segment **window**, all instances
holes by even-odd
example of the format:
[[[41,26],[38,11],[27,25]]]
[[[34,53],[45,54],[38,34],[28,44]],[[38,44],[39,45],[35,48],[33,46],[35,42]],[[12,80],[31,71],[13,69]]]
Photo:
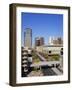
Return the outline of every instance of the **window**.
[[[63,50],[63,48],[60,49]]]
[[[48,52],[51,53],[51,51]]]
[[[63,51],[60,51],[60,54],[63,55]]]

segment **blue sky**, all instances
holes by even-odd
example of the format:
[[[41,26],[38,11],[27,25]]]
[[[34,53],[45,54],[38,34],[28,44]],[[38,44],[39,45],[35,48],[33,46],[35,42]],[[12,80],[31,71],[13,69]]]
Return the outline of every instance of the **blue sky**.
[[[45,42],[46,46],[48,43],[48,39],[50,36],[59,37],[63,37],[63,15],[61,14],[47,14],[33,13],[28,13],[22,12],[21,15],[21,31],[22,29],[21,34],[21,38],[22,42],[21,40],[23,46],[24,44],[24,32],[25,28],[31,28],[32,30],[32,43],[33,45],[35,41],[35,37],[44,37]]]

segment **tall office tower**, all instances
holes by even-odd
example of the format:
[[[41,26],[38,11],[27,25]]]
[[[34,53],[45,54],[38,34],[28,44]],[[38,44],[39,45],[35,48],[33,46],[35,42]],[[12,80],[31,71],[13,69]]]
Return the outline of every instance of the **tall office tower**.
[[[58,37],[57,40],[58,40],[58,44],[63,44],[63,41],[61,37]]]
[[[28,28],[26,28],[24,34],[24,47],[26,47],[31,48],[32,46],[32,29]]]
[[[53,43],[54,37],[51,37],[50,35],[48,42],[49,45],[53,45]]]
[[[63,43],[63,41],[61,37],[49,37],[49,39],[48,44],[51,45],[62,45]]]
[[[36,37],[35,40],[35,46],[40,46],[44,45],[44,38],[42,37]]]
[[[56,38],[54,41],[53,39],[53,44],[56,45],[63,45],[63,41],[61,37]]]

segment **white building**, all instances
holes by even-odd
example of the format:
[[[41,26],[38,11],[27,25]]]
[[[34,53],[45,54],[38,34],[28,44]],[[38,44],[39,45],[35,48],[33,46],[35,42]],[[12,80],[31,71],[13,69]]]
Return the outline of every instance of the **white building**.
[[[62,49],[63,51],[63,46],[59,45],[54,46],[56,45],[47,45],[49,46],[44,46],[42,51],[45,53],[52,54],[61,54]]]
[[[53,43],[54,37],[49,37],[48,43],[49,45],[53,45]]]
[[[48,45],[44,46],[41,46],[40,48],[40,46],[35,49],[39,52],[41,52],[51,54],[61,54],[61,51],[63,51],[63,46],[61,45],[55,45],[57,46],[53,45]]]

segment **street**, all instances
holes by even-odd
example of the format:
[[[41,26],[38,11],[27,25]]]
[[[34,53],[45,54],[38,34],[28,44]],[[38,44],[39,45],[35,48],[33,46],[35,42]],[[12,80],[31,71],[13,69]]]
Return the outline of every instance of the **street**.
[[[48,61],[41,55],[37,52],[34,53],[40,58],[40,62],[36,63],[32,63],[30,66],[31,68],[35,68],[39,69],[35,71],[35,69],[33,73],[33,69],[28,75],[29,76],[51,76],[58,75],[62,75],[64,73],[60,70],[61,69],[55,66],[61,63],[58,61]]]

